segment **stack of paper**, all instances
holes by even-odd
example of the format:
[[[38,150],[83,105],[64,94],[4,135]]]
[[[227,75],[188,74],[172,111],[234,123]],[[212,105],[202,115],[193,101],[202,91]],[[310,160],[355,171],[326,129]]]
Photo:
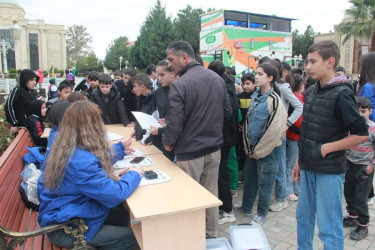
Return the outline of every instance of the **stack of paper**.
[[[107,131],[107,141],[111,141],[122,140],[124,137],[120,135],[110,132]]]
[[[130,158],[125,158],[116,162],[114,165],[114,168],[124,168],[124,169],[128,168],[132,166],[150,166],[154,165],[154,163],[150,158],[146,157],[141,162],[137,163],[129,163],[136,157],[128,157]]]
[[[141,181],[139,185],[140,186],[144,186],[163,183],[170,181],[168,180],[171,180],[171,177],[170,177],[162,172],[163,171],[157,170],[152,170],[158,174],[158,178],[150,180],[145,178],[146,177],[142,177]]]
[[[132,112],[132,113],[135,117],[142,128],[143,129],[150,129],[151,125],[152,126],[160,128],[161,126],[155,118],[154,116],[146,114],[147,113],[139,112]]]

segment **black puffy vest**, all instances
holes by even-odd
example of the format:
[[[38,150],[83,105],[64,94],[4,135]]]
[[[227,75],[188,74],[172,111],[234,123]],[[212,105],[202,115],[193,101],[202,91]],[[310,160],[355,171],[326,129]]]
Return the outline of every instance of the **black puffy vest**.
[[[340,174],[345,173],[345,167],[346,151],[344,150],[330,153],[324,159],[321,154],[321,145],[325,143],[337,141],[348,136],[349,132],[343,126],[341,120],[336,118],[335,110],[337,99],[341,92],[352,88],[345,84],[336,84],[320,88],[320,83],[319,82],[309,88],[306,94],[303,113],[303,117],[299,142],[299,162],[300,168],[304,170],[326,174]]]

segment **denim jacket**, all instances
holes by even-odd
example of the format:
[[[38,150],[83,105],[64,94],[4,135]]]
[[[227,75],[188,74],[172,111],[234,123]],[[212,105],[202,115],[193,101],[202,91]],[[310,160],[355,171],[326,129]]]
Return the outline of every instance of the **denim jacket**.
[[[248,137],[250,145],[256,144],[260,138],[264,130],[267,119],[270,114],[268,107],[267,98],[273,91],[273,87],[272,89],[263,95],[261,95],[260,89],[257,89],[252,96],[252,102],[250,107],[248,111]]]

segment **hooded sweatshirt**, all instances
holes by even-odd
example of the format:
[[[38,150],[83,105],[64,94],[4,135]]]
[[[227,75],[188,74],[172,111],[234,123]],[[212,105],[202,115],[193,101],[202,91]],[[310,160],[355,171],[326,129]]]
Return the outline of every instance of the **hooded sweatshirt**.
[[[25,125],[26,127],[29,131],[31,135],[33,141],[36,146],[41,146],[46,147],[47,145],[47,138],[43,138],[39,137],[43,134],[45,128],[43,123],[43,119],[41,115],[41,108],[44,103],[43,101],[34,99],[30,104],[30,111],[31,115],[26,119]]]
[[[36,78],[36,82],[38,82],[39,78],[33,71],[28,69],[24,69],[20,75],[20,85],[12,89],[8,98],[5,105],[4,110],[6,114],[7,121],[13,126],[24,126],[24,120],[31,114],[28,107],[30,106],[31,101],[35,100],[37,95],[36,91],[33,88],[32,90],[27,88],[26,85],[29,80]]]

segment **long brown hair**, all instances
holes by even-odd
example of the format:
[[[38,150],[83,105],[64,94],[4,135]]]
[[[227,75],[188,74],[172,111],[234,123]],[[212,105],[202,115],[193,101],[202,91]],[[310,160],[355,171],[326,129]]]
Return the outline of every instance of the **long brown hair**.
[[[59,127],[59,132],[55,140],[54,145],[46,162],[46,167],[44,175],[44,187],[51,189],[58,188],[60,185],[63,179],[66,167],[76,147],[89,151],[99,159],[101,166],[111,179],[118,180],[112,171],[111,154],[108,142],[106,140],[106,130],[101,118],[100,111],[97,105],[93,103],[85,101],[78,101],[70,105],[70,106],[66,111]]]

